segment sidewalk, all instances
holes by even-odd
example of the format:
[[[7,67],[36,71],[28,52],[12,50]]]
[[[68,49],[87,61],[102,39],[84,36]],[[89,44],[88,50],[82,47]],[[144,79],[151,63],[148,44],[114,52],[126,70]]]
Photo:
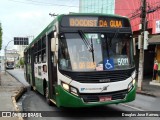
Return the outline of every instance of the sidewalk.
[[[22,84],[16,80],[6,72],[6,75],[5,72],[1,72],[0,75],[1,79],[0,77],[0,84],[1,82],[0,89],[0,116],[2,116],[2,112],[5,111],[9,111],[7,112],[13,111],[17,111],[19,110],[17,104],[16,106],[16,101],[21,94],[23,91],[24,93],[24,88],[23,84]],[[14,117],[0,117],[0,120],[19,120],[22,118]]]
[[[152,85],[150,85],[151,80],[152,82],[152,77],[150,76],[144,76],[143,82],[142,85],[142,91],[138,91],[137,89],[137,93],[139,94],[142,94],[156,97],[160,97],[160,86]]]

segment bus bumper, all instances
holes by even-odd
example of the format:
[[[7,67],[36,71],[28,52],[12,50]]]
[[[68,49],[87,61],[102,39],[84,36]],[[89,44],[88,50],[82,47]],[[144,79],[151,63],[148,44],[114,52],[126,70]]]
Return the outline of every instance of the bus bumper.
[[[56,104],[59,108],[60,106],[67,107],[87,107],[98,106],[102,106],[110,104],[117,104],[121,103],[130,102],[134,100],[135,100],[136,94],[136,86],[134,85],[133,87],[128,93],[124,99],[118,100],[114,100],[102,102],[85,102],[78,96],[76,96],[63,89],[61,86],[58,86],[56,90],[58,94],[57,93],[56,100]]]

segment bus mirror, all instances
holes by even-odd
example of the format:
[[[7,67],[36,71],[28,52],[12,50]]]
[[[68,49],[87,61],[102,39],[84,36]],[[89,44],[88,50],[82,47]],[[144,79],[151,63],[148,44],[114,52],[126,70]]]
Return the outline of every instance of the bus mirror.
[[[51,51],[54,52],[56,51],[56,42],[54,38],[52,38],[51,41]]]
[[[57,38],[57,32],[54,32],[54,38]]]
[[[56,52],[58,49],[58,39],[56,38],[52,38],[51,41],[51,50],[52,52]]]

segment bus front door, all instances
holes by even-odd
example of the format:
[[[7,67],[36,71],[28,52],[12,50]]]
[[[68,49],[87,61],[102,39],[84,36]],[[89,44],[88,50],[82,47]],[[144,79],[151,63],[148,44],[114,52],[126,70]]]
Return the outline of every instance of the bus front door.
[[[51,38],[53,38],[49,35],[47,39],[48,39],[46,45],[47,43],[47,47],[48,59],[48,76],[49,90],[49,98],[55,100],[56,100],[56,93],[55,88],[57,84],[57,67],[56,66],[58,65],[54,64],[54,52],[51,51]]]

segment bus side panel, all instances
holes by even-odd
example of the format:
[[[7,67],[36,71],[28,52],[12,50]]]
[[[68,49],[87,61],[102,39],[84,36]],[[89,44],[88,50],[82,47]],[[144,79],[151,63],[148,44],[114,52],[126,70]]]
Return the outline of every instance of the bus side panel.
[[[27,79],[26,76],[26,64],[24,64],[24,75],[25,81]]]
[[[32,76],[31,69],[31,64],[28,64],[27,67],[27,81],[31,86],[32,81],[32,77],[30,76]]]
[[[42,94],[44,95],[43,86],[42,88],[43,84],[43,80],[39,78],[35,77],[35,82],[36,90]]]
[[[42,68],[40,64],[36,64],[34,65],[35,71],[34,75],[35,73],[35,84],[36,90],[42,94],[44,94],[43,87],[43,82],[41,74],[42,76],[42,71],[41,73],[42,69]]]
[[[32,50],[31,55],[31,81],[32,79],[31,85],[32,87],[35,86],[35,82],[34,69],[34,48],[30,49]]]
[[[28,69],[27,65],[28,67],[27,60],[27,52],[24,52],[24,64],[25,62],[24,67],[24,76],[26,81],[28,80],[28,76],[27,78],[28,73]]]
[[[27,72],[28,74],[27,69],[27,64],[25,62],[24,69],[24,77],[27,82]]]

